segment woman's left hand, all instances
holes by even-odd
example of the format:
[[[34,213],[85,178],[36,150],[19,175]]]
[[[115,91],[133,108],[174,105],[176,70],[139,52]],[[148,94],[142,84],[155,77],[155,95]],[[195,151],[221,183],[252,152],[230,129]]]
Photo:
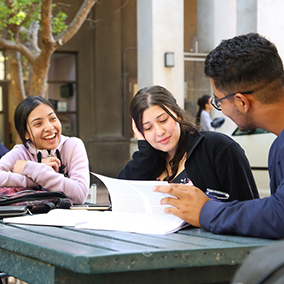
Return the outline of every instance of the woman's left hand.
[[[144,136],[143,135],[138,129],[134,120],[133,118],[132,121],[132,127],[133,131],[136,136],[137,140],[145,140]]]
[[[61,164],[60,160],[56,157],[51,157],[52,156],[42,159],[42,163],[43,163],[53,168],[54,170],[54,171],[58,172],[58,170]]]

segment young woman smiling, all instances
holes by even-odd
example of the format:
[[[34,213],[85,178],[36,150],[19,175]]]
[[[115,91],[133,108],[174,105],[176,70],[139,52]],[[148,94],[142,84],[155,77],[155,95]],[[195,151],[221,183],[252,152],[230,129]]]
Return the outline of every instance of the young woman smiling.
[[[16,108],[14,118],[15,126],[23,144],[15,145],[13,149],[1,158],[0,163],[0,185],[3,187],[22,187],[39,188],[50,191],[62,191],[72,199],[74,203],[80,204],[85,202],[88,193],[89,183],[90,182],[88,157],[83,142],[79,138],[73,137],[66,137],[61,134],[61,124],[56,115],[52,105],[45,98],[38,96],[30,96],[23,100]]]
[[[133,157],[120,172],[117,177],[122,179],[145,180],[166,180],[173,183],[192,183],[204,191],[211,189],[230,194],[228,200],[244,200],[258,198],[258,194],[254,180],[251,172],[249,163],[242,148],[228,136],[220,133],[207,131],[203,132],[198,132],[195,126],[190,123],[190,119],[184,110],[178,106],[174,97],[168,90],[160,86],[151,86],[139,90],[132,100],[130,106],[130,112],[133,119],[133,130],[138,140],[138,150],[133,155]]]

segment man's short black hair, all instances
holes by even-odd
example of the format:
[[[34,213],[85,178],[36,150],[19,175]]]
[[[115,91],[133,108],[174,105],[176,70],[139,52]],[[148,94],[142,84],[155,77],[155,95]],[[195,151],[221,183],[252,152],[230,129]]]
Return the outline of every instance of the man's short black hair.
[[[214,83],[217,89],[226,93],[231,93],[251,90],[255,91],[261,88],[267,88],[271,83],[278,87],[283,85],[282,81],[283,75],[283,63],[274,44],[272,43],[264,37],[256,33],[249,33],[249,34],[237,36],[233,38],[221,41],[219,45],[207,55],[205,62],[205,67],[204,71],[206,76],[214,79]]]

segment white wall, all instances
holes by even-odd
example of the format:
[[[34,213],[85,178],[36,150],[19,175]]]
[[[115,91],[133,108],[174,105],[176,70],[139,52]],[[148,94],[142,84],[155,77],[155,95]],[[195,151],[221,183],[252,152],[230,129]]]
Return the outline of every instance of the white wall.
[[[172,92],[181,107],[184,107],[184,44],[183,40],[184,36],[184,25],[183,17],[184,13],[183,4],[183,0],[137,0],[137,25],[138,59],[138,88],[153,85],[162,85]],[[164,54],[167,52],[174,52],[175,63],[175,67],[164,67]]]
[[[199,52],[209,53],[213,49],[224,39],[230,38],[236,35],[237,31],[237,0],[198,0],[197,13],[198,11],[198,32]],[[220,117],[225,117],[225,121],[221,128],[218,128],[217,131],[222,132],[229,132],[236,128],[236,124],[222,113],[216,110],[211,110],[211,118]]]
[[[258,33],[264,36],[275,44],[277,48],[283,61],[284,55],[284,38],[283,34],[284,28],[284,0],[257,0],[257,29]]]
[[[256,32],[257,30],[257,0],[237,0],[237,35],[246,34],[250,32]]]

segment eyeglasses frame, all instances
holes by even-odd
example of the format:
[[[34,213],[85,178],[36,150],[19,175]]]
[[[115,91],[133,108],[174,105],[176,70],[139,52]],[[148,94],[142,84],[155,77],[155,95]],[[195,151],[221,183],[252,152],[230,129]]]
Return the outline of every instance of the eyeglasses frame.
[[[217,104],[217,103],[223,100],[233,96],[237,94],[237,93],[244,94],[252,94],[253,92],[251,89],[250,91],[240,92],[236,92],[232,94],[226,96],[222,98],[216,100],[215,98],[216,98],[215,94],[213,92],[213,97],[212,97],[210,102],[211,104],[216,110],[221,111],[221,104],[219,108]]]

